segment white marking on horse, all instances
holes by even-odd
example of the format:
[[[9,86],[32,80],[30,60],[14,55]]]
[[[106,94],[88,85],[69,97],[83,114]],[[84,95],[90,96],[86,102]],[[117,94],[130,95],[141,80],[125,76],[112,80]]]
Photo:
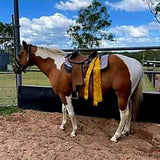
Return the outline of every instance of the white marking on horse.
[[[50,49],[43,47],[37,47],[37,51],[35,52],[35,56],[38,56],[42,58],[43,59],[45,59],[50,58],[54,60],[56,65],[58,69],[60,69],[62,64],[63,64],[65,59],[64,58],[65,55],[63,51],[62,50],[54,49]]]
[[[62,103],[63,109],[62,107],[63,118],[62,123],[60,127],[60,129],[63,129],[61,130],[65,129],[65,125],[67,120],[66,115],[66,109],[68,112],[69,116],[72,123],[73,129],[70,135],[71,137],[75,137],[76,135],[77,128],[77,124],[75,116],[74,110],[71,99],[71,96],[67,97],[66,95],[67,105],[66,106],[63,104]]]
[[[123,56],[125,55],[116,54],[121,60],[122,58],[122,60],[127,66],[130,74],[131,86],[131,94],[133,93],[136,87],[140,80],[142,73],[142,67],[140,62],[139,62],[135,59],[129,57]],[[140,76],[137,76],[138,75]]]

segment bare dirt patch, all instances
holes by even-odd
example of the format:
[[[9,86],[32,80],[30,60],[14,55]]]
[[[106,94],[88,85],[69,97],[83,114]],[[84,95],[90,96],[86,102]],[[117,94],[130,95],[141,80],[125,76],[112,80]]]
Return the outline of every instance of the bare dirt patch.
[[[24,111],[22,112],[13,114],[9,116],[0,116],[0,160],[72,160],[131,160],[156,160],[160,159],[160,125],[151,123],[133,122],[132,125],[132,133],[126,137],[121,138],[118,143],[114,143],[110,141],[110,138],[114,133],[118,125],[119,121],[112,119],[108,119],[92,117],[77,116],[78,127],[78,136],[75,138],[71,138],[69,137],[71,130],[71,124],[69,120],[65,131],[62,131],[58,128],[61,122],[62,114],[58,113],[50,113],[34,111]]]

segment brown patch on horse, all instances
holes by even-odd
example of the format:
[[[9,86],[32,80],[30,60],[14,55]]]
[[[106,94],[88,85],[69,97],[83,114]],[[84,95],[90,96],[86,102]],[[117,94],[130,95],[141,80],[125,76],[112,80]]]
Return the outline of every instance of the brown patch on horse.
[[[112,80],[112,87],[115,91],[118,98],[118,102],[119,108],[124,111],[127,105],[128,99],[131,93],[131,85],[130,74],[127,65],[123,62],[124,61],[117,56],[115,55],[110,55],[109,60],[109,66],[111,66],[110,69]]]

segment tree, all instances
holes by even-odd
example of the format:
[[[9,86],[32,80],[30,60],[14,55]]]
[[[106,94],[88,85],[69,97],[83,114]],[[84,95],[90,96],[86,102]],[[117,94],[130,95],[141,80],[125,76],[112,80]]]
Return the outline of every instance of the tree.
[[[0,38],[3,37],[12,37],[13,35],[13,33],[11,25],[6,23],[7,24],[3,24],[1,21],[0,24]],[[11,40],[9,39],[0,39],[0,43],[6,42]]]
[[[11,24],[4,23],[0,22],[0,51],[3,52],[5,51],[6,53],[6,51],[10,53],[10,63],[13,63],[14,59],[14,55],[12,46],[13,40],[11,37],[13,37],[13,32]]]
[[[6,43],[6,44],[10,42],[11,42],[12,37],[11,39],[12,36],[13,38],[13,32],[11,24],[6,24],[8,23],[2,24],[4,23],[0,22],[0,44]]]
[[[106,6],[104,6],[99,2],[96,0],[94,0],[91,5],[90,5],[86,8],[80,9],[78,12],[78,18],[75,23],[75,25],[70,26],[67,32],[69,34],[70,38],[72,41],[72,45],[77,47],[80,48],[88,48],[99,47],[101,40],[113,40],[113,35],[105,30],[103,29],[105,29],[111,25],[111,21],[109,19],[110,16],[108,15]]]
[[[150,11],[154,16],[157,22],[160,23],[160,0],[144,0],[147,4]]]

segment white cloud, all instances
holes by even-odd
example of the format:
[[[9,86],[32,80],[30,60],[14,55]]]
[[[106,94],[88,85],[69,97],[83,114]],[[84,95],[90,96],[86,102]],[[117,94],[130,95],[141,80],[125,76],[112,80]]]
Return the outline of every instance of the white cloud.
[[[142,26],[137,27],[124,25],[123,26],[119,26],[114,28],[111,28],[109,31],[114,34],[118,36],[122,36],[134,38],[147,37],[149,36],[149,32],[148,29]]]
[[[155,30],[159,32],[160,34],[160,24],[155,22],[152,22],[150,23],[146,26],[148,30]]]
[[[120,37],[116,39],[117,40],[113,42],[111,41],[102,41],[101,47],[107,48],[112,47],[129,47],[144,46],[159,46],[160,40],[160,38],[158,37],[152,37],[140,38],[136,39],[138,38],[124,37]]]
[[[61,1],[58,3],[57,2],[55,6],[57,9],[66,10],[72,10],[73,11],[81,9],[81,8],[89,6],[92,2],[92,0],[69,0],[65,2]]]
[[[20,18],[21,32],[21,39],[24,40],[29,41],[27,42],[39,45],[45,45],[47,46],[61,48],[68,47],[68,44],[67,44],[69,40],[68,36],[66,35],[66,31],[69,27],[71,25],[75,22],[74,21],[59,13],[57,13],[51,16],[43,16],[38,19],[31,19],[24,17]]]
[[[119,2],[113,3],[109,3],[107,0],[106,3],[107,5],[116,10],[123,10],[132,12],[133,11],[142,11],[148,9],[147,3],[144,2],[144,0],[122,0]]]
[[[156,45],[158,46],[160,42],[160,24],[153,22],[146,25],[142,25],[137,27],[124,25],[123,26],[113,27],[115,28],[110,28],[109,32],[113,33],[115,36],[116,41],[114,42],[107,42],[107,44],[108,46],[113,47],[117,47],[124,46],[122,47],[129,46],[152,46]],[[102,45],[104,44],[106,45],[104,42]]]
[[[69,37],[66,32],[70,25],[74,24],[74,20],[70,19],[63,15],[59,13],[57,13],[51,16],[43,16],[39,18],[35,19],[31,19],[24,17],[20,18],[21,32],[21,40],[25,40],[29,43],[35,44],[36,45],[40,45],[57,48],[71,48],[71,42],[69,39]],[[124,25],[111,28],[107,31],[115,35],[116,42],[113,42],[103,40],[100,47],[110,47],[131,46],[142,46],[155,45],[159,45],[160,43],[160,24],[153,22],[147,25],[143,25],[136,27],[135,27],[131,25]]]

